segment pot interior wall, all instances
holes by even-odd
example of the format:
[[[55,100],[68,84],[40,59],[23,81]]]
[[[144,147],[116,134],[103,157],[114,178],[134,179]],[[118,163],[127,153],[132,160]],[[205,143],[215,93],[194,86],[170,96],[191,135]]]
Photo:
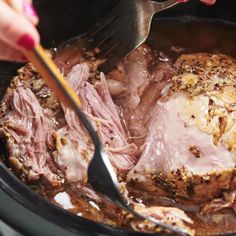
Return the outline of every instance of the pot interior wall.
[[[85,32],[119,0],[70,0],[68,5],[68,0],[50,0],[44,1],[38,0],[34,0],[34,4],[40,18],[40,22],[38,27],[42,40],[42,44],[46,47],[54,47],[60,44],[61,42]],[[218,0],[214,6],[210,7],[205,6],[197,0],[193,0],[188,3],[165,12],[159,13],[157,17],[165,18],[166,17],[176,17],[180,18],[184,17],[186,18],[190,16],[193,17],[220,19],[232,21],[236,21],[236,16],[234,10],[236,6],[236,1],[232,0]],[[15,69],[22,65],[12,63],[0,62],[0,98],[1,98],[9,81],[15,73]]]

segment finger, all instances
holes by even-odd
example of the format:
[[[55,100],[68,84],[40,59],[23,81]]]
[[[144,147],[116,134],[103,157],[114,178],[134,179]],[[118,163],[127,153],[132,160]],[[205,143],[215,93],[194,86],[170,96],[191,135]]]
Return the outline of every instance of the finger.
[[[199,0],[202,2],[208,5],[212,5],[215,4],[216,0]]]
[[[30,21],[35,25],[37,25],[39,20],[35,9],[34,8],[31,0],[8,0],[13,8],[15,10],[23,15]]]
[[[21,62],[25,62],[26,60],[26,59],[23,54],[19,51],[11,48],[6,44],[4,42],[0,41],[0,60],[5,61],[10,61]]]
[[[22,12],[26,17],[29,20],[35,25],[37,25],[39,21],[39,19],[36,11],[31,1],[32,0],[24,0],[23,3],[22,8]]]
[[[33,49],[36,43],[39,43],[39,35],[36,29],[33,24],[20,14],[16,12],[8,6],[2,1],[0,1],[0,40],[5,42],[7,44],[18,50],[23,48],[29,50]]]
[[[208,5],[212,5],[217,1],[215,0],[199,0],[202,2]],[[176,0],[181,3],[187,2],[190,0]]]

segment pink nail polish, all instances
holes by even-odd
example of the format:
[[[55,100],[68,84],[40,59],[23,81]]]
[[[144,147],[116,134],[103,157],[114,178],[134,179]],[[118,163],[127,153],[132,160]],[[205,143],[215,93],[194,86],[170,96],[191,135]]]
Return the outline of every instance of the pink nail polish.
[[[38,19],[38,16],[36,11],[32,4],[27,2],[24,2],[23,5],[23,10],[24,14],[30,17],[37,17]]]
[[[205,1],[205,5],[208,6],[212,6],[214,4],[210,3],[206,3]]]
[[[17,44],[23,48],[28,50],[32,50],[34,48],[35,44],[35,42],[33,38],[31,38],[33,37],[27,34],[23,35],[17,42]]]
[[[214,0],[209,1],[203,0],[201,0],[204,4],[208,6],[212,6],[215,2]]]
[[[27,61],[27,58],[23,55],[21,58],[22,61]]]

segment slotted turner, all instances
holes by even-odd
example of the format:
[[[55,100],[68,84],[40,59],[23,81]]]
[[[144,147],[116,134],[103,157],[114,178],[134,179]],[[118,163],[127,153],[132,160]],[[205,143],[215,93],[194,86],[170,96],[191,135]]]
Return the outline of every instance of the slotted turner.
[[[163,11],[180,3],[176,0],[170,0],[159,2],[147,0],[120,0],[116,6],[97,24],[85,35],[80,40],[81,44],[86,51],[93,51],[97,59],[105,59],[105,62],[98,68],[105,73],[110,71],[119,61],[138,47],[147,39],[150,29],[152,19],[155,13]]]

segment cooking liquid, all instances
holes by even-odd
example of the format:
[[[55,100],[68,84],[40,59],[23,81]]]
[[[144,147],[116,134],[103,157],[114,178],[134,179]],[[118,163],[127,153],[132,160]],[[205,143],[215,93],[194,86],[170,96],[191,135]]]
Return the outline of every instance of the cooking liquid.
[[[157,19],[153,22],[150,35],[146,43],[152,48],[156,49],[159,54],[159,60],[174,62],[178,56],[184,53],[204,52],[219,53],[224,53],[236,57],[236,25],[229,23],[220,21],[204,20],[199,20],[189,18],[185,20],[167,19]],[[144,204],[149,205],[156,205],[178,207],[184,210],[194,221],[194,227],[196,231],[196,235],[210,235],[236,232],[236,217],[232,210],[228,210],[215,214],[207,216],[201,216],[199,213],[200,206],[186,205],[179,205],[167,198],[153,199],[148,196],[148,200],[144,200]],[[103,220],[106,216],[106,212],[102,213],[102,209],[94,203],[88,202],[84,199],[76,200],[75,196],[71,196],[64,192],[59,195],[53,195],[51,198],[53,202],[76,214],[93,220],[120,225],[120,217],[115,217],[111,220]],[[78,57],[79,48],[75,46],[77,44],[71,44],[59,51],[56,61],[64,73],[67,74],[73,66],[79,62]],[[140,198],[139,193],[133,197]],[[151,91],[146,90],[146,93],[150,93]],[[118,214],[115,210],[113,214]],[[106,218],[111,218],[111,215]],[[116,218],[117,222],[114,222]]]

